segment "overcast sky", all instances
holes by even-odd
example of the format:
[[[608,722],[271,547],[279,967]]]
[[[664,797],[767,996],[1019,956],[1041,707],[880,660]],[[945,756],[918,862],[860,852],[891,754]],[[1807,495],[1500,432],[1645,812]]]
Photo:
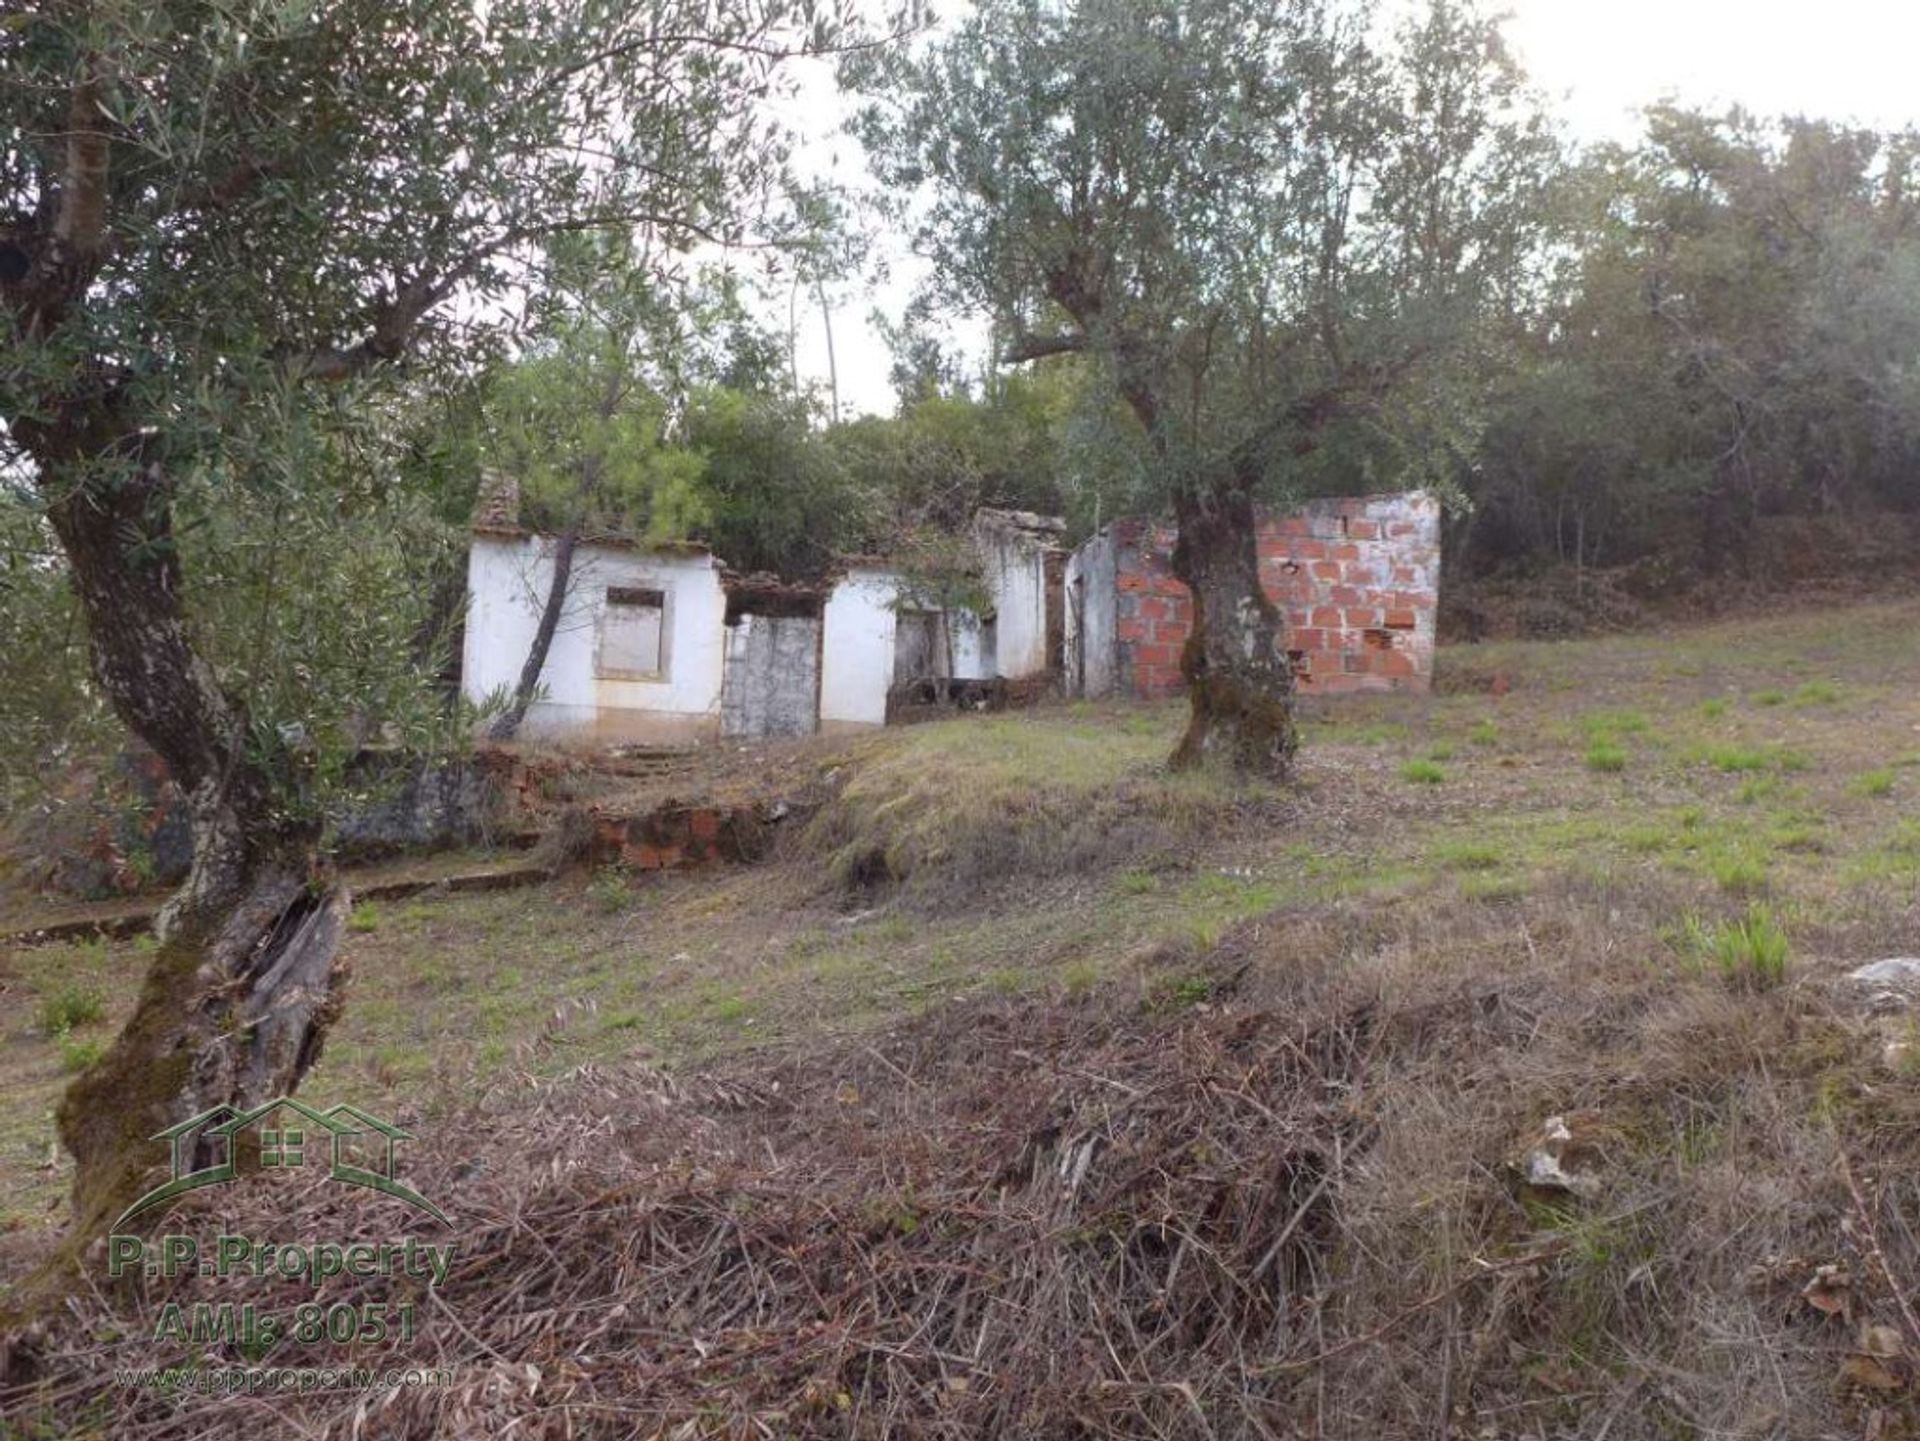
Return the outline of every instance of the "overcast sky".
[[[1893,128],[1920,122],[1920,5],[1911,0],[1507,0],[1508,33],[1525,67],[1577,139],[1631,139],[1637,131],[1636,109],[1666,96],[1707,107],[1738,103],[1761,114],[1800,113]],[[896,315],[910,287],[911,260],[902,254],[892,283],[873,291],[847,286],[835,297],[834,332],[843,412],[891,410],[887,353],[864,319],[875,303]],[[809,81],[808,102],[799,113],[817,130],[809,149],[841,177],[860,166],[856,145],[834,137],[829,87]],[[827,379],[825,331],[816,306],[802,315],[798,351],[803,378]]]

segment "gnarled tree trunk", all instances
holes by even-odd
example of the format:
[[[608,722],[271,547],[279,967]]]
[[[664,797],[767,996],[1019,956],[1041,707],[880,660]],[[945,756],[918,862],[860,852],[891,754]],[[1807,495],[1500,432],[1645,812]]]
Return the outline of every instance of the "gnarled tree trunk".
[[[1300,741],[1293,714],[1294,674],[1283,644],[1283,620],[1260,584],[1254,505],[1246,488],[1229,484],[1180,491],[1175,502],[1178,536],[1172,558],[1173,570],[1192,592],[1193,624],[1182,655],[1182,672],[1188,685],[1191,709],[1188,727],[1171,760],[1176,769],[1218,760],[1242,772],[1279,778],[1286,776]]]
[[[123,722],[161,756],[188,800],[195,854],[188,880],[162,911],[156,928],[160,944],[132,1018],[106,1054],[73,1082],[58,1108],[60,1135],[77,1162],[72,1205],[81,1237],[108,1226],[166,1157],[152,1139],[161,1129],[221,1103],[245,1108],[294,1090],[315,1059],[338,1009],[344,972],[336,953],[349,897],[319,865],[317,825],[288,817],[275,780],[295,759],[276,741],[249,736],[245,708],[222,690],[210,666],[193,648],[181,609],[179,563],[170,538],[169,481],[160,461],[114,454],[121,444],[70,424],[62,429],[25,427],[53,525],[69,560],[87,622],[95,675]]]
[[[1251,441],[1209,474],[1189,473],[1173,487],[1177,537],[1171,567],[1191,592],[1192,625],[1180,660],[1191,706],[1188,726],[1169,763],[1177,770],[1219,761],[1239,772],[1279,779],[1287,775],[1300,740],[1293,715],[1294,676],[1283,643],[1284,623],[1260,584],[1253,490],[1260,476],[1261,449]],[[1138,419],[1160,465],[1176,469],[1165,419],[1167,377],[1135,351],[1123,346],[1118,357],[1120,393]],[[1297,407],[1286,418],[1311,422],[1316,418]]]

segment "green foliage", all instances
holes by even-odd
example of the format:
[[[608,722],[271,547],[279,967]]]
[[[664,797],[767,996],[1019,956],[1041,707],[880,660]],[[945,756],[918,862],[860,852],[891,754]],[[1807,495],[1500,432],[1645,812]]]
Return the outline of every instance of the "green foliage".
[[[491,394],[489,463],[518,479],[521,523],[543,531],[615,532],[653,541],[684,539],[709,516],[700,484],[703,467],[699,455],[665,444],[666,403],[637,376],[616,336],[602,333],[570,336],[507,367]]]
[[[61,1035],[75,1028],[100,1021],[105,1015],[104,1000],[97,991],[84,987],[69,985],[44,997],[41,1002],[38,1018],[40,1029],[49,1037]]]
[[[977,507],[986,506],[1068,515],[1086,529],[1100,519],[1100,499],[1107,500],[1106,519],[1117,513],[1117,497],[1129,494],[1123,464],[1117,479],[1115,461],[1102,455],[1087,426],[1087,409],[1100,401],[1085,367],[1066,362],[1031,374],[999,377],[980,398],[952,391],[923,393],[904,399],[893,417],[865,417],[834,428],[826,437],[833,455],[859,493],[871,498],[871,523],[882,536],[934,527],[964,529]]]
[[[1474,841],[1456,841],[1437,846],[1432,853],[1434,860],[1447,869],[1465,871],[1485,871],[1497,868],[1505,858],[1501,847],[1490,843]]]
[[[594,909],[604,914],[614,914],[626,909],[633,899],[628,875],[620,866],[606,865],[597,869],[587,889],[587,896]]]
[[[1684,954],[1712,965],[1729,984],[1752,989],[1771,989],[1784,981],[1791,949],[1788,937],[1768,907],[1751,905],[1741,920],[1706,924],[1691,914],[1682,923],[1681,942]]]
[[[636,235],[637,269],[664,282],[692,240],[778,239],[793,231],[784,141],[762,103],[784,91],[779,55],[833,46],[847,16],[833,1],[499,0],[480,7],[424,0],[352,0],[321,6],[262,0],[103,1],[75,9],[26,9],[0,25],[0,198],[6,267],[27,261],[26,281],[0,293],[0,642],[11,662],[28,657],[34,680],[0,702],[5,745],[42,757],[90,741],[105,708],[80,678],[68,578],[40,518],[65,513],[109,542],[82,546],[120,591],[164,598],[145,619],[184,643],[99,672],[147,694],[116,696],[122,714],[167,715],[183,756],[237,750],[290,811],[309,811],[348,753],[370,738],[408,743],[463,727],[434,687],[458,604],[458,559],[476,460],[466,436],[434,436],[529,312],[537,321],[516,417],[538,507],[552,471],[598,453],[614,510],[645,508],[647,528],[686,529],[696,513],[685,456],[657,474],[658,407],[606,415],[600,428],[549,426],[564,388],[543,370],[557,348],[544,302],[563,280],[552,237],[604,230]],[[105,613],[91,618],[94,642],[115,631]],[[623,332],[582,322],[583,336]]]
[[[1440,764],[1430,759],[1418,758],[1405,761],[1398,771],[1402,779],[1417,784],[1439,784],[1445,781],[1446,773]]]
[[[728,563],[741,570],[769,570],[792,576],[819,575],[840,555],[864,548],[875,539],[874,503],[861,478],[842,464],[830,437],[813,431],[805,404],[776,394],[712,386],[694,392],[681,428],[684,442],[699,459],[705,519],[698,531]]]
[[[1735,744],[1719,744],[1706,747],[1701,756],[1717,770],[1726,773],[1756,772],[1768,768],[1772,758],[1766,749]]]
[[[1147,1010],[1166,1012],[1177,1012],[1189,1010],[1208,1001],[1213,993],[1215,985],[1213,978],[1204,974],[1196,974],[1161,976],[1150,987],[1144,1003]]]
[[[378,416],[320,440],[279,486],[262,491],[223,469],[196,473],[179,488],[181,509],[202,519],[178,542],[203,652],[234,692],[245,696],[257,754],[273,761],[286,803],[312,813],[347,783],[346,764],[368,739],[432,754],[459,742],[463,718],[437,686],[452,636],[435,609],[444,602],[435,582],[447,573],[463,578],[464,527],[447,524],[405,469],[412,461],[409,429]]]
[[[54,1038],[62,1069],[69,1073],[76,1073],[89,1069],[105,1052],[107,1043],[99,1038],[79,1040],[64,1031]]]
[[[1854,779],[1849,788],[1856,794],[1866,798],[1879,798],[1890,794],[1894,788],[1895,776],[1892,768],[1877,768],[1863,773]]]
[[[929,303],[989,313],[1010,360],[1089,359],[1112,400],[1124,401],[1158,494],[1255,481],[1271,493],[1421,480],[1447,490],[1478,426],[1476,395],[1492,338],[1493,300],[1511,302],[1552,146],[1493,25],[1471,4],[1434,3],[1377,44],[1365,5],[1212,0],[1171,8],[1152,0],[986,0],[928,47],[868,53],[848,73],[873,99],[859,128],[881,182],[902,201],[924,194],[914,242],[931,264]]]
[[[1767,867],[1760,861],[1743,853],[1729,852],[1710,855],[1708,859],[1708,869],[1715,882],[1722,890],[1738,895],[1764,891],[1770,882]]]
[[[1594,147],[1561,178],[1554,195],[1565,264],[1546,270],[1551,303],[1518,344],[1467,481],[1478,511],[1467,563],[1558,562],[1577,567],[1643,561],[1635,582],[1659,590],[1696,574],[1753,563],[1764,518],[1801,515],[1841,543],[1863,539],[1831,528],[1836,514],[1912,508],[1911,457],[1920,438],[1920,394],[1909,361],[1920,347],[1920,152],[1910,134],[1877,134],[1834,121],[1800,118],[1764,122],[1736,109],[1720,114],[1655,105],[1637,145]],[[1759,704],[1783,704],[1784,691],[1757,695]]]
[[[1601,738],[1623,735],[1644,734],[1650,730],[1650,722],[1644,714],[1633,710],[1605,709],[1586,713],[1581,719],[1582,727],[1590,737]]]
[[[1790,701],[1796,707],[1806,707],[1837,704],[1841,698],[1840,688],[1830,681],[1817,680],[1804,683],[1791,694]]]
[[[85,628],[64,566],[59,562],[57,544],[32,498],[0,480],[0,655],[6,656],[6,680],[0,687],[0,806],[27,798],[79,756],[101,753],[115,734],[117,723],[88,675]]]
[[[1595,740],[1588,747],[1584,756],[1584,763],[1589,770],[1601,773],[1616,773],[1624,770],[1628,762],[1627,752],[1616,743],[1606,740]]]

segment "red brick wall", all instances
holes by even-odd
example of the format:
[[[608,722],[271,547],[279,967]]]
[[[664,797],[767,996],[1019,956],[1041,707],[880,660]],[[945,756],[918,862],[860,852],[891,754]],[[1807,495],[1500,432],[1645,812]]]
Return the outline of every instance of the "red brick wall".
[[[1287,644],[1302,692],[1319,694],[1393,690],[1426,691],[1431,683],[1439,572],[1439,508],[1436,500],[1422,492],[1312,501],[1293,512],[1262,518],[1257,540],[1263,586],[1285,618]],[[1192,597],[1171,570],[1172,527],[1139,520],[1115,522],[1115,646],[1120,688],[1145,697],[1167,696],[1181,690],[1180,654],[1192,626]]]

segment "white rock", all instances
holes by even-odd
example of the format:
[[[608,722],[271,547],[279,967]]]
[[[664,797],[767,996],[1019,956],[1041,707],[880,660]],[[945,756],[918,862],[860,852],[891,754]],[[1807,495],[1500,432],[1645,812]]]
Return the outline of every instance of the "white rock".
[[[1876,1011],[1899,1009],[1920,998],[1920,958],[1888,958],[1859,966],[1847,974],[1846,981],[1866,994],[1870,1007]]]
[[[1920,991],[1920,958],[1891,958],[1862,965],[1849,973],[1848,979],[1861,984],[1882,987],[1892,987]]]
[[[1601,1178],[1590,1171],[1579,1169],[1579,1162],[1591,1160],[1589,1141],[1576,1135],[1566,1116],[1552,1116],[1546,1120],[1536,1141],[1523,1157],[1522,1170],[1527,1184],[1538,1188],[1558,1190],[1583,1197],[1595,1196],[1602,1188]]]

